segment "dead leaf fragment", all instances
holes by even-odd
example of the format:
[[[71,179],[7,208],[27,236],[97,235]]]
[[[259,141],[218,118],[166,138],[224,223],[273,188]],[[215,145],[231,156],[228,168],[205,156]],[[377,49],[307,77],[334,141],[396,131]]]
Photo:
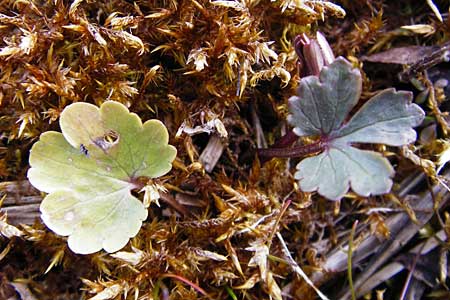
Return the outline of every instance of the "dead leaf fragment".
[[[423,24],[415,24],[417,25],[413,25],[401,26],[402,29],[408,30],[414,33],[419,34],[427,35],[431,35],[435,32],[435,28],[431,25]]]
[[[123,291],[123,287],[119,284],[115,284],[111,286],[106,288],[102,291],[93,297],[89,298],[89,300],[108,300],[113,298],[117,296]]]
[[[0,234],[10,239],[11,238],[15,236],[19,237],[23,235],[24,233],[16,227],[7,223],[7,220],[6,215],[1,215],[3,216],[0,216]]]
[[[408,65],[415,63],[424,57],[441,48],[438,46],[409,46],[407,47],[402,47],[394,48],[378,53],[368,56],[363,56],[361,60],[370,62],[383,63],[397,64]]]
[[[111,254],[109,255],[113,257],[129,263],[134,266],[138,265],[142,260],[144,256],[144,252],[139,249],[132,247],[133,252],[121,251]]]

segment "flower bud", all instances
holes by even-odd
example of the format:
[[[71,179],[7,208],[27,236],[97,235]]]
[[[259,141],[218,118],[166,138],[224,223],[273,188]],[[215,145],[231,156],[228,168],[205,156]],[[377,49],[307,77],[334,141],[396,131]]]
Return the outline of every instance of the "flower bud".
[[[296,52],[299,57],[299,68],[301,76],[313,75],[318,76],[321,70],[324,66],[328,65],[334,61],[335,57],[331,48],[324,36],[319,32],[316,33],[316,38],[310,39],[304,34],[298,35],[294,40],[294,47]]]

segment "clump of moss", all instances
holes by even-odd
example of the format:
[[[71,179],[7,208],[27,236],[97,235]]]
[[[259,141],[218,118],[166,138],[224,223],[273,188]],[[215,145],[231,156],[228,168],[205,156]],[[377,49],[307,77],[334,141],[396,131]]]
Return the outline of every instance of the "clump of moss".
[[[309,274],[321,268],[324,258],[339,241],[348,239],[346,235],[356,216],[369,224],[372,232],[388,236],[384,221],[386,216],[378,212],[369,216],[359,212],[394,204],[391,197],[365,198],[350,194],[340,205],[328,202],[316,194],[304,193],[298,189],[285,160],[275,159],[261,166],[254,151],[267,140],[271,144],[284,132],[288,98],[294,94],[299,80],[297,58],[292,42],[297,34],[304,33],[312,36],[319,27],[333,43],[336,54],[355,55],[365,53],[371,47],[396,43],[389,24],[397,17],[390,8],[396,5],[379,1],[341,1],[342,7],[327,1],[175,1],[30,1],[7,1],[0,4],[0,117],[0,181],[24,181],[28,165],[28,151],[43,131],[56,130],[60,112],[69,104],[82,101],[99,105],[108,100],[120,101],[144,120],[158,118],[165,124],[178,151],[173,171],[157,182],[169,191],[162,194],[162,208],[150,208],[148,219],[138,235],[123,251],[114,255],[99,253],[84,257],[75,256],[67,248],[64,240],[45,230],[39,222],[23,227],[25,242],[19,239],[1,240],[0,245],[10,248],[0,264],[1,287],[14,280],[23,280],[38,299],[74,299],[109,293],[111,299],[211,299],[246,298],[250,299],[281,298],[285,294],[306,299],[315,297],[311,288],[291,272],[278,232],[296,261]],[[205,172],[200,154],[214,137],[222,154],[210,172]],[[384,152],[411,170],[418,168],[398,153]],[[448,29],[440,26],[433,40],[448,34]],[[62,273],[70,284],[62,285],[55,275]],[[364,88],[367,95],[372,82],[366,77]],[[18,263],[25,255],[27,264]],[[376,86],[391,86],[379,81]],[[415,10],[404,13],[409,18]],[[353,56],[356,67],[360,62]]]

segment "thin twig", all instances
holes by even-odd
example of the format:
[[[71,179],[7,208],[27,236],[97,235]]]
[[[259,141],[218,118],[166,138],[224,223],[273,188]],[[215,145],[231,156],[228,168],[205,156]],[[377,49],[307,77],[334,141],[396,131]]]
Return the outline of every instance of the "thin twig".
[[[192,216],[192,213],[187,209],[176,201],[173,196],[172,197],[169,193],[161,192],[160,193],[160,199],[171,206],[180,213],[184,216]]]
[[[431,9],[435,15],[442,24],[443,20],[443,19],[439,10],[435,4],[434,4],[432,0],[426,0],[426,1],[428,5]]]
[[[356,300],[356,295],[353,284],[352,271],[352,260],[353,248],[354,244],[353,244],[356,228],[358,224],[358,220],[356,220],[353,225],[352,228],[349,239],[348,253],[347,266],[347,270],[349,283],[349,287],[351,291],[352,300]]]
[[[428,77],[427,73],[425,71],[425,83],[429,91],[428,102],[431,109],[437,121],[441,128],[442,132],[445,137],[448,133],[450,129],[448,124],[439,108],[439,105],[436,99],[435,93],[435,89],[433,84]]]
[[[405,297],[413,274],[416,267],[416,266],[418,259],[420,256],[426,243],[423,243],[414,258],[413,263],[409,272],[402,290],[401,296],[400,296],[399,300],[403,300]]]
[[[251,111],[251,115],[253,123],[253,126],[255,130],[256,143],[258,148],[267,148],[267,144],[262,127],[261,123],[256,111],[255,104],[253,103],[250,107]]]
[[[270,249],[271,244],[273,239],[274,233],[277,232],[278,226],[282,217],[286,211],[292,201],[288,200],[284,202],[280,210],[280,212],[278,216],[277,217],[275,224],[272,229],[268,242],[268,248]]]
[[[309,278],[300,267],[292,257],[289,250],[280,233],[278,231],[276,234],[282,246],[282,248],[283,252],[286,257],[287,260],[295,273],[296,273],[305,280],[308,285],[310,285],[322,300],[329,300],[329,298],[320,291]]]

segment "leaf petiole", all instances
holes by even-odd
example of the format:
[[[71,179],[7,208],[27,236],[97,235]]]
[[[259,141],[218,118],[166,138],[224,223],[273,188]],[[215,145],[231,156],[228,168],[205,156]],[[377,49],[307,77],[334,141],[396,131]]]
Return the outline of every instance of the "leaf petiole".
[[[259,149],[257,150],[259,158],[264,158],[269,159],[275,157],[286,158],[290,158],[306,156],[319,152],[323,151],[326,147],[327,143],[323,138],[317,141],[307,145],[302,145],[296,146],[289,148],[273,148]]]

